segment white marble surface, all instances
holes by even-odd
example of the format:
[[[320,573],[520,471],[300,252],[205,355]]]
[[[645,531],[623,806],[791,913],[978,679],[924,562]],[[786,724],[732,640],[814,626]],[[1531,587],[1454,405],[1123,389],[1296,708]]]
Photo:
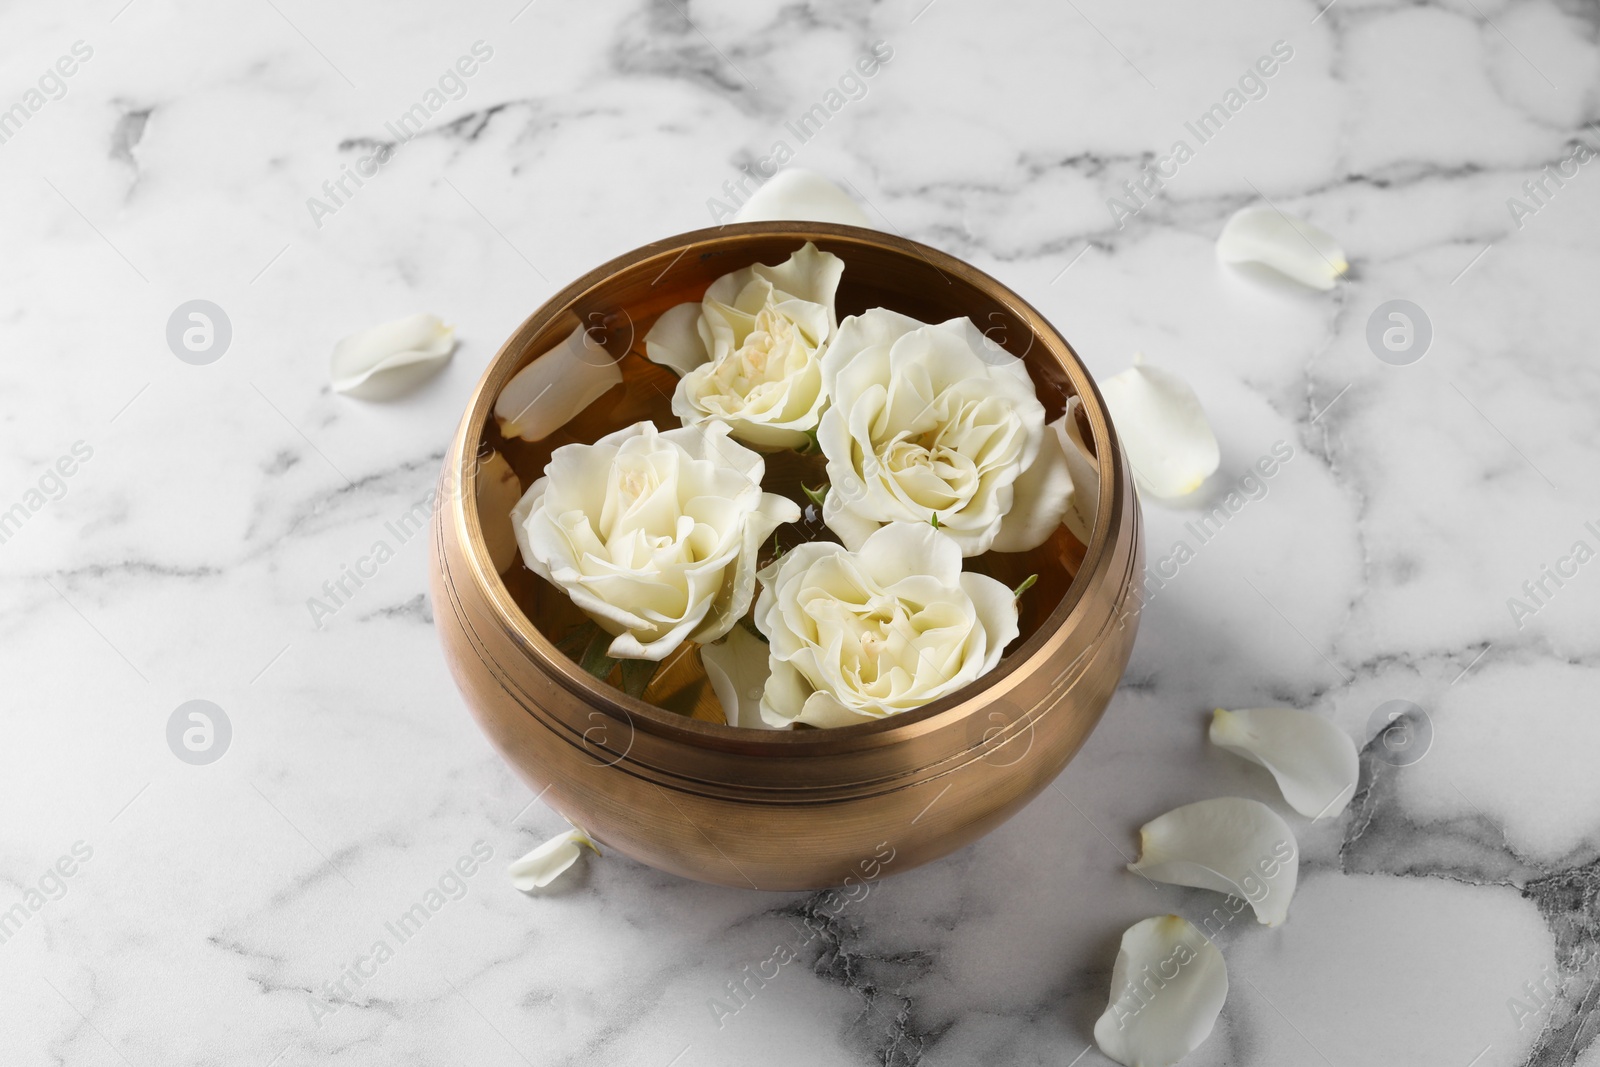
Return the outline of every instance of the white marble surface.
[[[1199,1064],[1598,1064],[1600,562],[1589,562],[1519,628],[1505,602],[1600,524],[1594,315],[1600,164],[1588,164],[1518,228],[1505,202],[1581,136],[1599,144],[1600,15],[1581,0],[1290,3],[704,3],[311,4],[308,0],[101,0],[0,10],[0,108],[82,40],[94,53],[0,148],[1,510],[21,501],[80,440],[93,455],[0,546],[0,906],[48,896],[0,946],[0,1064],[25,1064],[1102,1064],[1090,1041],[1122,928],[1152,913],[1207,914],[1217,897],[1147,885],[1120,869],[1140,823],[1175,804],[1229,792],[1279,803],[1269,777],[1203,742],[1209,708],[1289,702],[1330,717],[1364,746],[1362,791],[1348,812],[1302,831],[1301,889],[1283,929],[1235,923],[1219,936],[1234,985]],[[409,543],[319,631],[305,604],[425,492],[464,399],[499,339],[560,284],[630,246],[710,222],[706,200],[758,158],[879,39],[894,57],[794,160],[851,182],[881,225],[968,257],[1049,313],[1100,375],[1142,350],[1194,381],[1223,438],[1222,487],[1280,440],[1296,455],[1150,604],[1130,671],[1102,726],[1058,782],[1009,824],[950,859],[882,881],[720,1029],[707,1005],[743,965],[767,958],[819,898],[704,888],[608,856],[536,899],[513,891],[502,866],[562,824],[506,770],[467,717],[435,647],[420,542]],[[1212,241],[1229,213],[1262,197],[1334,231],[1352,253],[1353,276],[1330,295],[1263,286],[1217,265]],[[457,323],[463,345],[445,373],[399,403],[363,405],[328,392],[326,357],[343,333],[421,309]],[[1281,39],[1294,56],[1125,228],[1112,226],[1105,201]],[[494,54],[412,143],[318,228],[305,206],[480,39]],[[312,1004],[476,843],[493,857],[423,929],[319,1017]],[[190,767],[168,751],[165,725],[178,704],[199,697],[225,708],[234,737],[220,762]],[[1364,340],[1371,310],[1398,297],[1425,308],[1435,339],[1420,363],[1382,364]],[[234,339],[211,366],[181,364],[164,341],[168,315],[194,297],[226,309]],[[1408,767],[1378,761],[1369,716],[1387,699],[1414,700],[1432,718],[1432,751]],[[1194,512],[1147,507],[1152,562],[1170,553]],[[1547,976],[1560,993],[1519,1027],[1507,1002]],[[60,883],[46,873],[77,844],[93,854]]]

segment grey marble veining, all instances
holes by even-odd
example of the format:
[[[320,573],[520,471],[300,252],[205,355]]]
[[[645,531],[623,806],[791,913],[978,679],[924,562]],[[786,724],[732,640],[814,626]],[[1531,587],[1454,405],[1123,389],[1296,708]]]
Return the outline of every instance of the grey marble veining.
[[[1122,929],[1151,914],[1212,915],[1215,895],[1147,884],[1123,871],[1141,822],[1188,800],[1235,793],[1282,806],[1268,775],[1204,743],[1209,709],[1285,702],[1328,716],[1363,748],[1361,791],[1337,820],[1293,820],[1303,853],[1300,889],[1281,929],[1235,920],[1216,933],[1233,983],[1215,1034],[1187,1063],[1586,1065],[1599,1064],[1600,562],[1573,560],[1578,541],[1600,550],[1593,290],[1600,275],[1600,163],[1548,177],[1580,142],[1600,148],[1600,16],[1582,0],[1074,3],[495,2],[460,6],[100,0],[0,10],[0,396],[0,512],[22,505],[0,544],[0,917],[0,1064],[175,1064],[1104,1064],[1090,1040]],[[1171,572],[1148,605],[1127,680],[1081,757],[1016,819],[955,857],[875,882],[861,900],[703,888],[608,855],[534,898],[513,891],[503,865],[563,825],[501,763],[470,722],[436,652],[421,544],[388,531],[427,489],[467,394],[499,341],[538,303],[583,270],[647,240],[714,222],[717,199],[783,141],[794,163],[847,181],[882,228],[940,246],[995,274],[1054,319],[1097,374],[1116,373],[1138,349],[1194,382],[1222,440],[1223,468],[1194,505],[1147,508],[1149,558]],[[364,405],[329,392],[326,359],[337,337],[421,309],[456,323],[462,346],[443,374],[396,403]],[[1311,219],[1344,242],[1354,269],[1330,295],[1260,283],[1217,265],[1213,241],[1231,212],[1261,199]],[[1368,317],[1392,298],[1423,307],[1434,337],[1420,362],[1391,367],[1367,347]],[[166,730],[176,707],[198,698],[224,708],[233,732],[224,758],[200,767],[175,759]],[[216,363],[189,366],[168,350],[168,317],[195,298],[225,309],[233,340]],[[1188,526],[1279,441],[1294,455],[1220,531],[1202,542]],[[1431,741],[1423,759],[1397,762],[1376,739],[1375,709],[1396,699],[1420,706]],[[1281,41],[1293,54],[1203,143],[1188,128]],[[382,538],[395,555],[318,626],[306,602]],[[880,40],[893,56],[805,140],[791,128]],[[478,41],[493,51],[418,130],[392,129]],[[1128,218],[1107,206],[1182,139],[1193,154]],[[393,158],[334,203],[323,189],[382,146]],[[764,985],[743,978],[782,945],[795,957]],[[415,929],[395,925],[430,893],[443,903]]]

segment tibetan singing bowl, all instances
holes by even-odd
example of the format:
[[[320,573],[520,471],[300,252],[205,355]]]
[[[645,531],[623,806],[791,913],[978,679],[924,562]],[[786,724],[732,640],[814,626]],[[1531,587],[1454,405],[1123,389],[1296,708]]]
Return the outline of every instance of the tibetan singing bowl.
[[[1048,785],[1082,746],[1118,686],[1136,636],[1143,527],[1130,470],[1097,389],[1069,344],[1032,306],[982,271],[935,249],[879,232],[843,225],[779,222],[729,225],[659,240],[606,263],[561,290],[523,322],[490,362],[446,453],[431,536],[431,589],[436,623],[450,668],[474,716],[498,750],[545,802],[604,845],[664,871],[720,885],[788,890],[835,886],[904,870],[948,854],[995,828]],[[930,323],[967,315],[996,343],[1023,359],[1052,421],[1072,394],[1083,398],[1078,422],[1096,452],[1100,478],[1096,523],[1085,546],[1063,528],[1033,552],[979,556],[966,563],[1014,586],[1033,572],[1040,580],[1021,597],[1021,634],[995,669],[963,690],[917,710],[842,728],[765,731],[730,727],[722,720],[689,645],[663,666],[642,701],[587,673],[556,644],[582,617],[565,597],[504,552],[510,525],[505,492],[479,494],[482,457],[495,450],[509,462],[523,490],[540,475],[554,447],[588,441],[647,417],[670,430],[671,373],[643,358],[645,332],[661,311],[700,298],[713,279],[755,263],[780,264],[808,239],[846,264],[837,299],[838,318],[880,305]],[[580,323],[589,327],[596,357],[616,361],[625,380],[541,443],[503,439],[491,414],[499,392],[519,369],[566,339]],[[791,464],[814,464],[793,477],[821,481],[816,458],[776,453],[767,456],[768,485]]]

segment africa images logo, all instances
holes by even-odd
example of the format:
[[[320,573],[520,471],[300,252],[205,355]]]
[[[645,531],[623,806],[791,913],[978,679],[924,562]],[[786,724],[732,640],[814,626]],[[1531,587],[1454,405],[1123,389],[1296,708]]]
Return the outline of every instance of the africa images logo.
[[[423,131],[434,115],[444,107],[447,99],[460,100],[468,93],[468,80],[493,57],[494,51],[484,40],[472,43],[469,55],[459,56],[454,65],[439,75],[435,86],[430,86],[418,101],[384,126],[396,138],[393,142],[377,144],[373,151],[359,158],[353,168],[348,164],[341,164],[339,174],[323,183],[321,190],[325,198],[309,197],[305,203],[310,216],[317,229],[323,228],[325,217],[337,214],[380,169],[392,160],[399,146],[407,143]],[[353,142],[346,142],[341,148],[350,147]]]
[[[36,79],[36,86],[26,89],[17,102],[5,108],[0,108],[0,145],[14,137],[28,121],[51,101],[58,101],[68,94],[68,80],[94,55],[94,48],[81,39],[73,43],[68,54],[62,55]]]

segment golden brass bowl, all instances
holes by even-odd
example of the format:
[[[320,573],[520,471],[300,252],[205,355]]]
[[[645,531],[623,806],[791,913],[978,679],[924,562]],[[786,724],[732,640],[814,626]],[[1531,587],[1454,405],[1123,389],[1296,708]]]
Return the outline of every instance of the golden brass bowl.
[[[863,882],[944,856],[1001,824],[1050,783],[1085,742],[1120,681],[1137,631],[1143,524],[1128,465],[1094,383],[1068,343],[1032,306],[982,271],[935,249],[884,233],[843,225],[779,222],[730,225],[669,237],[618,257],[573,282],[535,311],[503,345],[484,373],[445,457],[431,537],[431,588],[436,622],[448,663],[470,709],[494,745],[544,801],[603,844],[664,871],[712,883],[767,889],[805,889]],[[643,327],[669,306],[698,298],[715,278],[756,262],[780,263],[807,240],[845,260],[839,317],[879,305],[931,322],[967,315],[995,341],[1025,361],[1052,420],[1072,393],[1083,397],[1081,421],[1097,453],[1101,482],[1096,524],[1086,547],[1062,530],[1042,550],[1046,563],[982,556],[997,578],[1029,565],[1046,573],[1024,599],[1022,636],[993,672],[956,694],[912,712],[845,728],[766,731],[740,729],[652,706],[594,678],[562,652],[518,604],[532,594],[512,588],[532,580],[518,560],[502,578],[485,543],[485,519],[475,507],[479,454],[498,440],[491,409],[514,373],[586,323],[614,357],[626,355],[637,377],[652,373],[642,359]],[[654,411],[625,388],[593,405],[616,428]],[[594,434],[593,428],[570,426],[539,448]],[[525,452],[511,464],[536,462]]]

